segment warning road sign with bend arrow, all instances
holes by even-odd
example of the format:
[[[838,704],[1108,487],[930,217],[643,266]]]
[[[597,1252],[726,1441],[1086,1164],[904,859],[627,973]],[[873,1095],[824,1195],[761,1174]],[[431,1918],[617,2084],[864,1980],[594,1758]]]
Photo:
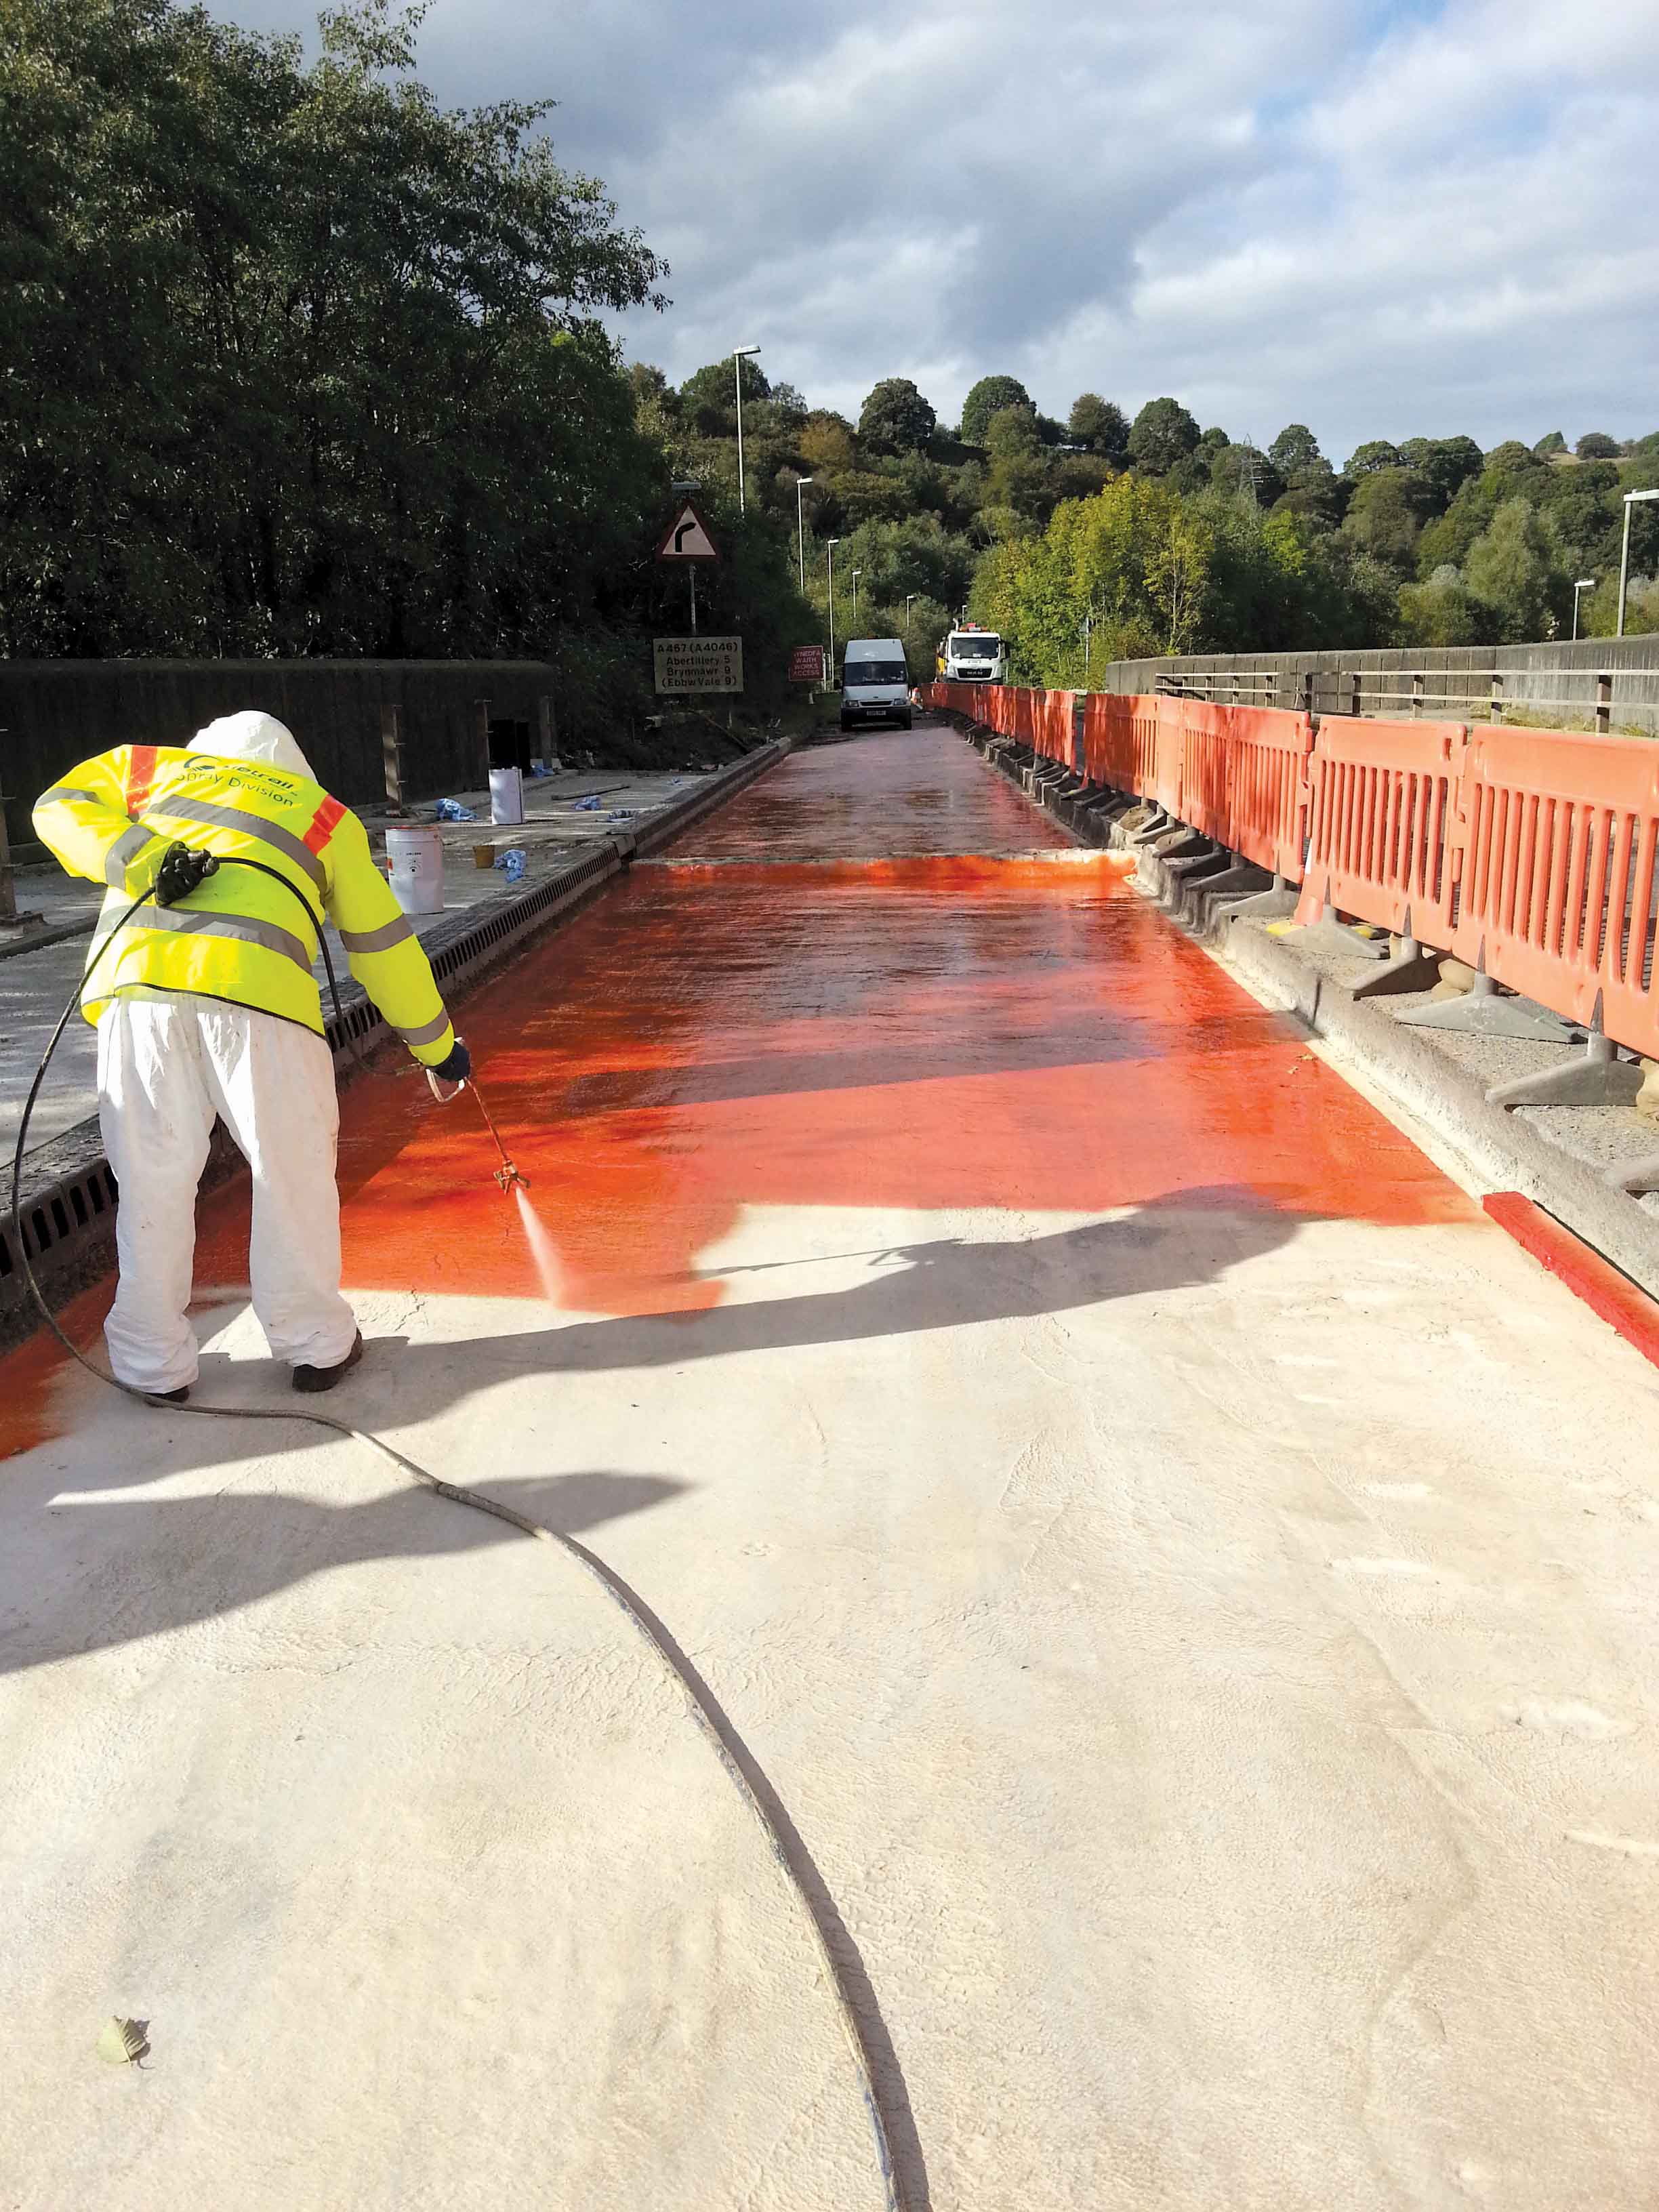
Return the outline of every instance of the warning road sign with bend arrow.
[[[661,540],[655,557],[659,561],[714,562],[720,558],[708,527],[693,504],[688,501],[683,505]]]

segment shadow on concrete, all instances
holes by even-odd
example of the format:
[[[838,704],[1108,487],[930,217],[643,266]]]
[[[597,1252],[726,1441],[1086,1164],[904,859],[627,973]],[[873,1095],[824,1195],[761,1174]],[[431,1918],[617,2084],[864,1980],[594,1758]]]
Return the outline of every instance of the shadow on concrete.
[[[524,1540],[508,1524],[457,1506],[429,1490],[410,1487],[341,1508],[284,1492],[230,1491],[210,1497],[78,1498],[53,1480],[26,1504],[11,1488],[7,1518],[49,1512],[52,1534],[44,1543],[32,1533],[26,1588],[8,1571],[0,1585],[0,1674],[117,1646],[240,1610],[314,1575],[370,1560],[442,1556]],[[676,1479],[596,1470],[543,1478],[495,1477],[486,1484],[491,1496],[569,1537],[670,1499],[690,1486]],[[224,1449],[222,1425],[192,1420],[187,1439],[196,1451],[165,1453],[165,1470],[212,1462],[210,1440]],[[290,1444],[315,1446],[318,1432],[273,1423],[257,1431],[261,1455]],[[147,1453],[129,1462],[125,1479],[136,1485],[154,1480],[163,1470]],[[96,1565],[89,1577],[74,1571],[92,1553],[86,1521],[96,1518]],[[381,1482],[386,1471],[368,1462],[365,1479]]]
[[[485,1340],[475,1347],[481,1363],[504,1354],[553,1375],[656,1367],[744,1352],[856,1342],[979,1323],[1037,1317],[1151,1292],[1172,1291],[1214,1280],[1228,1268],[1285,1244],[1310,1215],[1262,1208],[1262,1192],[1222,1186],[1175,1193],[1129,1215],[1018,1241],[940,1239],[872,1255],[868,1278],[848,1288],[682,1311],[574,1323],[536,1336]]]

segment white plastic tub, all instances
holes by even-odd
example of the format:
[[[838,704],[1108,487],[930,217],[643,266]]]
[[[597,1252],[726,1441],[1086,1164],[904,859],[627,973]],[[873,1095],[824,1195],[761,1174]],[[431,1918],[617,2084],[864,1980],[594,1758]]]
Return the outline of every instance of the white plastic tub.
[[[387,828],[386,842],[391,886],[404,912],[408,915],[429,915],[443,911],[443,848],[441,837],[436,828]]]
[[[517,767],[489,769],[489,784],[491,822],[497,824],[521,824],[525,820],[522,773]]]

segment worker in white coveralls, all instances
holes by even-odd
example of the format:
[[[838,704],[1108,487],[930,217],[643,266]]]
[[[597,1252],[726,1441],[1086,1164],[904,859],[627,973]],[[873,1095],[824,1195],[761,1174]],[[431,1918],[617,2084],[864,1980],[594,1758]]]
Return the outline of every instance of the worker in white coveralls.
[[[33,808],[36,832],[70,872],[109,885],[91,952],[95,955],[135,899],[153,890],[99,961],[83,1007],[97,1028],[100,1127],[118,1185],[118,1288],[105,1334],[116,1379],[152,1395],[182,1403],[198,1374],[198,1344],[186,1312],[192,1288],[196,1196],[216,1116],[222,1119],[252,1168],[251,1299],[273,1356],[290,1364],[297,1390],[331,1389],[362,1358],[362,1338],[341,1290],[335,1081],[313,965],[319,953],[318,909],[337,925],[353,972],[418,1061],[451,1081],[471,1073],[424,952],[372,856],[363,823],[320,786],[288,728],[264,713],[243,712],[210,722],[185,748],[123,745],[72,769]]]

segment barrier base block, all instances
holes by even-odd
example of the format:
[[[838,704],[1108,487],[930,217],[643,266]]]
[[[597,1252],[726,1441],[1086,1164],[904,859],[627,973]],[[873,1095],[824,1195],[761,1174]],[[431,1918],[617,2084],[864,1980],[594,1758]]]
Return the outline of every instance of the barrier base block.
[[[1206,848],[1201,851],[1165,858],[1164,864],[1167,871],[1179,883],[1190,879],[1204,869],[1226,863],[1229,857],[1224,849],[1206,841]]]
[[[1227,920],[1246,915],[1265,921],[1290,919],[1299,902],[1299,891],[1281,875],[1274,874],[1264,888],[1250,891],[1245,897],[1228,900],[1225,910]],[[1257,882],[1266,871],[1255,871]]]
[[[1355,998],[1401,994],[1432,988],[1437,980],[1441,955],[1426,951],[1411,937],[1403,939],[1399,952],[1391,956],[1385,964],[1352,987]]]
[[[1386,963],[1390,957],[1386,939],[1375,939],[1361,936],[1339,919],[1334,910],[1328,905],[1318,922],[1298,926],[1295,934],[1298,945],[1321,946],[1347,957]]]
[[[1470,992],[1460,997],[1403,1011],[1395,1018],[1402,1024],[1454,1034],[1571,1044],[1581,1032],[1537,1002],[1525,997],[1504,995],[1482,976]]]
[[[1531,1105],[1594,1106],[1632,1104],[1643,1082],[1643,1070],[1638,1062],[1620,1060],[1607,1037],[1592,1032],[1583,1054],[1551,1070],[1491,1088],[1486,1094],[1488,1103],[1505,1109]]]

